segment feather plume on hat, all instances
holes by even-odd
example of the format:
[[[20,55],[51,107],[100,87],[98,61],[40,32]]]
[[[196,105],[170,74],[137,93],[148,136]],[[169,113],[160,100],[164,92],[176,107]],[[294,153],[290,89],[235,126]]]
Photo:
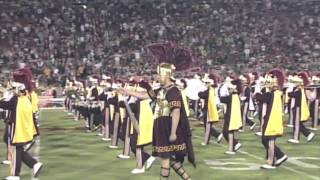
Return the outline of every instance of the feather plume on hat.
[[[272,79],[273,77],[273,81],[274,80],[276,81],[273,83],[278,83],[276,84],[280,87],[283,87],[284,83],[285,77],[282,71],[278,69],[274,69],[268,72],[269,77],[270,75]]]

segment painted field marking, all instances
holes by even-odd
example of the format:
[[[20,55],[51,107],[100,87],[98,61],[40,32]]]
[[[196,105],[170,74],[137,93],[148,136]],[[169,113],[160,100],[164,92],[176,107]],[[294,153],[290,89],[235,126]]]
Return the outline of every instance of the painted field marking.
[[[256,163],[243,162],[247,160],[243,158],[239,159],[232,159],[230,162],[230,159],[226,161],[222,160],[223,159],[211,160],[204,160],[206,164],[210,166],[211,169],[225,170],[230,171],[236,171],[253,170],[258,170],[260,169],[260,165]],[[238,165],[242,167],[222,167],[227,165]]]
[[[320,180],[320,178],[316,176],[310,175],[304,172],[296,170],[290,167],[288,167],[284,165],[281,166],[281,167],[287,170],[303,176],[307,177],[311,179],[318,180]],[[256,159],[258,160],[265,161],[263,160],[265,159],[260,157],[247,152],[239,150],[238,152],[242,154],[244,154],[251,157]],[[222,147],[227,148],[227,146],[213,142],[214,144]],[[199,136],[194,136],[192,137],[199,138],[203,138]],[[290,157],[289,156],[288,162],[289,162],[293,162],[291,161],[290,161]],[[298,160],[296,158],[296,161],[293,160],[294,163],[295,162]],[[300,159],[302,158],[297,158],[299,159]],[[305,162],[304,164],[306,164]]]
[[[306,160],[318,160],[320,163],[320,158],[314,157],[290,157],[289,159],[288,157],[288,162],[292,164],[294,164],[301,167],[306,168],[311,168],[316,169],[320,168],[320,166],[308,163],[306,163],[299,160],[303,160],[301,159]]]

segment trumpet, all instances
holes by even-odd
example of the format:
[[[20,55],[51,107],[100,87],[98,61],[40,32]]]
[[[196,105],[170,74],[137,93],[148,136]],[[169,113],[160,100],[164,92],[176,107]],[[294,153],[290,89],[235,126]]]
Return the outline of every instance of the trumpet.
[[[4,93],[10,91],[12,91],[16,88],[12,87],[8,88],[0,87],[0,93]]]
[[[0,87],[0,93],[3,93],[7,91],[7,89],[2,87]]]
[[[309,85],[303,88],[308,89],[316,89],[320,88],[320,84],[312,84],[314,85]]]
[[[250,86],[255,88],[259,86],[261,88],[271,88],[275,86],[275,84],[274,83],[266,82],[265,83],[261,83],[258,85],[254,85]]]
[[[304,87],[303,82],[289,81],[287,81],[289,82],[283,86],[285,87],[289,87],[288,83],[294,84],[292,85],[296,86],[300,86],[304,88],[305,89],[315,89],[320,88],[320,84],[316,83],[317,84],[312,84],[305,86]]]

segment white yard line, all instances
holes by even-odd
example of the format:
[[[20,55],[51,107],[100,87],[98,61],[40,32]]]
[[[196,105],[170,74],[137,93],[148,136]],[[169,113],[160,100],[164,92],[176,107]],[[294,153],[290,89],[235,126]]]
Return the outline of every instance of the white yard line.
[[[319,177],[308,174],[302,171],[299,171],[292,168],[288,167],[284,165],[281,165],[283,166],[279,166],[289,171],[296,173],[314,180],[320,180],[320,178]],[[263,162],[264,158],[262,158],[253,154],[243,151],[239,150],[238,152],[242,154],[244,154],[258,160],[262,160]],[[225,145],[219,144],[215,142],[212,142],[216,145],[227,148],[227,146]],[[199,136],[194,136],[192,137],[199,138],[204,138]]]

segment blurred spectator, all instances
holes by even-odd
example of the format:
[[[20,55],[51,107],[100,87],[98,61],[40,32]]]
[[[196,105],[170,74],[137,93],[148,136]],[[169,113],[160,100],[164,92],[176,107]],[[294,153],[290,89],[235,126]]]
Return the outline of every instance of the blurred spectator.
[[[66,1],[62,0],[50,1],[32,0],[26,1],[12,0],[0,2],[0,61],[2,73],[8,72],[12,69],[17,67],[18,62],[25,62],[30,66],[36,76],[42,83],[51,84],[57,84],[63,81],[66,76],[77,76],[84,79],[89,74],[96,74],[107,73],[119,76],[125,76],[139,72],[143,74],[151,74],[155,72],[154,67],[155,63],[144,47],[151,43],[173,41],[191,48],[197,65],[205,72],[215,70],[225,73],[231,70],[235,72],[257,70],[268,70],[274,67],[281,67],[291,71],[307,70],[319,70],[320,61],[319,57],[320,51],[320,5],[317,1],[285,0],[265,0],[257,1],[235,0],[173,0],[169,1],[151,0],[87,1],[86,6],[75,0]]]

